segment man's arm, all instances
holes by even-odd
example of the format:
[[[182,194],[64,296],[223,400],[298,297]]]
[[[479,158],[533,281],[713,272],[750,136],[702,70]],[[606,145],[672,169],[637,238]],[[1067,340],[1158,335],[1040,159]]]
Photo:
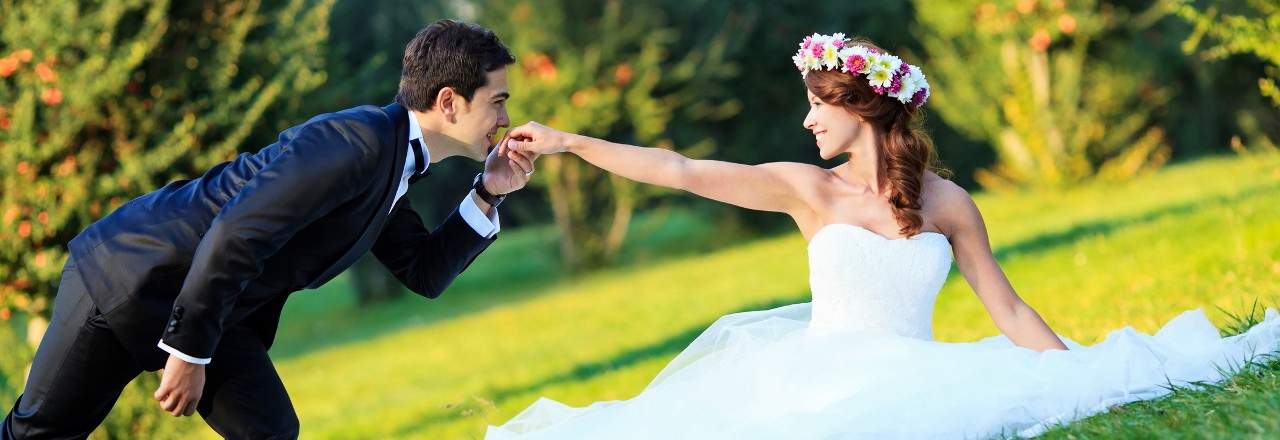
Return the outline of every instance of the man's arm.
[[[402,203],[394,212],[372,248],[373,254],[400,282],[414,292],[428,298],[438,297],[466,267],[495,240],[499,227],[496,211],[487,216],[469,194],[456,209],[433,231],[427,229],[407,198]]]
[[[372,249],[375,256],[406,286],[416,293],[428,298],[438,297],[459,274],[469,266],[479,254],[493,242],[500,227],[496,207],[488,204],[472,189],[452,214],[434,232],[427,229],[407,197],[394,212]],[[487,157],[482,183],[490,194],[507,194],[523,188],[528,182],[534,169],[533,162],[537,157],[509,150],[504,139]]]

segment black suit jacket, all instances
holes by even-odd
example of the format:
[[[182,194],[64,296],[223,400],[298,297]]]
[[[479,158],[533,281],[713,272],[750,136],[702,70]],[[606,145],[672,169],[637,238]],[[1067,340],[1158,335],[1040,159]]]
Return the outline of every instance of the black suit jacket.
[[[317,116],[280,134],[277,141],[254,154],[243,153],[233,160],[216,165],[199,178],[177,181],[130,201],[82,231],[68,244],[91,297],[113,330],[146,369],[160,369],[168,355],[157,347],[158,340],[192,357],[211,358],[225,329],[235,325],[247,325],[270,347],[285,299],[293,291],[321,286],[370,250],[405,285],[422,296],[436,298],[493,240],[479,236],[455,211],[434,231],[427,230],[405,196],[393,207],[408,149],[408,111],[396,103],[386,107],[364,106]]]

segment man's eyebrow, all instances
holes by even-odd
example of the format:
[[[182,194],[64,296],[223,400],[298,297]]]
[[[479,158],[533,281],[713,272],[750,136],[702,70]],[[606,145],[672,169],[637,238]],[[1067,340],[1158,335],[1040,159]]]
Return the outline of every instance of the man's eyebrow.
[[[511,95],[507,92],[501,92],[494,96],[495,99],[508,99]]]

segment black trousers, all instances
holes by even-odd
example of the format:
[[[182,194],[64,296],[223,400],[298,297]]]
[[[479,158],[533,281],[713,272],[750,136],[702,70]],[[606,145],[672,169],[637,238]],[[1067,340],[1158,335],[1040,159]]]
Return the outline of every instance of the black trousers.
[[[69,259],[63,271],[49,326],[37,350],[25,389],[0,425],[0,439],[83,439],[102,423],[126,386],[143,370],[113,333],[87,293],[73,260]],[[210,364],[206,365],[206,384],[197,410],[209,426],[225,438],[297,438],[299,429],[298,420],[286,391],[268,356],[266,347],[249,329],[233,326],[225,332]],[[155,411],[162,411],[157,401]]]

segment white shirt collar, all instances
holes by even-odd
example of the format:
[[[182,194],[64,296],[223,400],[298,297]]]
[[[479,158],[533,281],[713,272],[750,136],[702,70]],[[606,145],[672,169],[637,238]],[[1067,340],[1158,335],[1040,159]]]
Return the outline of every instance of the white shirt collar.
[[[428,150],[415,112],[411,110],[408,112],[409,124],[409,140],[419,139],[423,147],[424,161],[427,162],[424,167],[424,171],[429,166],[431,162],[429,149]]]

